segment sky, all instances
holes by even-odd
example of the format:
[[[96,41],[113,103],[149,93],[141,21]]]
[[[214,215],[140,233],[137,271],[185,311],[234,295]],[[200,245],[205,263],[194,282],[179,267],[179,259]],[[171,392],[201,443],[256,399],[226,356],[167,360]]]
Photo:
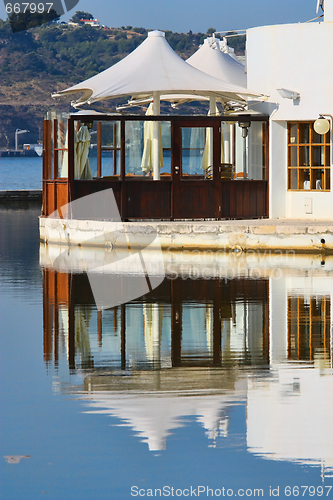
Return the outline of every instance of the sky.
[[[197,0],[135,0],[117,1],[107,0],[80,0],[73,10],[61,19],[67,22],[76,10],[81,10],[92,13],[101,23],[111,27],[131,26],[152,29],[170,30],[178,32],[206,32],[208,28],[213,27],[216,31],[239,30],[264,25],[294,23],[307,21],[316,17],[316,8],[317,0],[221,0],[213,2]],[[0,18],[5,19],[6,15],[4,2],[0,2]]]

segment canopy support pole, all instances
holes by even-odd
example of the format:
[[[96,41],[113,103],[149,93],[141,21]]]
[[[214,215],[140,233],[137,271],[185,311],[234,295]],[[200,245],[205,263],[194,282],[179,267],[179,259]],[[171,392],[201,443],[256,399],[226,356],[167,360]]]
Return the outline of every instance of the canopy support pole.
[[[161,335],[161,309],[160,311],[161,306],[158,304],[152,304],[152,316],[153,338],[153,356],[154,370],[159,370],[161,367],[161,341],[160,343]]]
[[[152,149],[153,171],[153,180],[160,180],[160,160],[161,162],[160,153],[160,122],[153,122],[153,132]],[[160,115],[160,92],[153,92],[153,115]]]
[[[208,166],[213,166],[213,132],[211,129],[211,133],[209,135],[209,151],[208,162]],[[210,106],[209,107],[209,115],[212,116],[216,116],[216,97],[211,96],[209,102]]]

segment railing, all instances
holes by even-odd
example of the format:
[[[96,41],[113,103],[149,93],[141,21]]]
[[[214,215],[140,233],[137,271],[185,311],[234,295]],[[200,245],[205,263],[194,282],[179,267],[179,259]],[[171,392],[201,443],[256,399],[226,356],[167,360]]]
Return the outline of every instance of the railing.
[[[122,220],[135,219],[240,219],[268,217],[268,118],[260,115],[247,116],[246,121],[250,123],[247,137],[242,136],[242,128],[237,124],[244,120],[244,115],[210,117],[196,116],[139,116],[71,115],[65,118],[59,117],[44,121],[43,190],[43,215],[48,216],[69,202],[99,191],[112,188]],[[153,179],[151,151],[153,145],[149,135],[150,122],[159,122],[161,137],[159,145],[161,161],[160,176],[158,180]],[[79,144],[82,150],[84,133],[89,129],[89,163],[80,164]]]

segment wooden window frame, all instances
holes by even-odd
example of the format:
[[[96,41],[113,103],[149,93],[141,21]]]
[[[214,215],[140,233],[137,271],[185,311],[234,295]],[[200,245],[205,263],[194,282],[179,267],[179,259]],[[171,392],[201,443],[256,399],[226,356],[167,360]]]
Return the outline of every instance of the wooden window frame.
[[[97,133],[97,178],[102,178],[103,176],[102,167],[102,163],[103,151],[112,151],[112,176],[115,177],[120,178],[121,174],[121,165],[119,167],[119,173],[117,174],[118,165],[117,162],[117,152],[119,151],[121,155],[121,144],[118,148],[116,145],[116,122],[119,120],[114,120],[113,125],[113,146],[102,146],[102,121],[96,121]],[[120,165],[121,161],[120,159]]]
[[[315,142],[316,134],[313,127],[314,121],[291,121],[287,123],[287,187],[288,191],[321,192],[330,192],[331,188],[330,172],[331,164],[330,160],[331,156],[330,131],[322,136],[323,142]],[[322,147],[324,151],[324,165],[315,165],[314,158],[315,148]],[[301,137],[300,130],[302,125],[309,125],[309,142],[301,141]],[[291,141],[291,127],[297,125],[296,139],[295,143]],[[306,152],[305,148],[308,148],[308,164],[302,164],[302,152]],[[291,177],[294,172],[296,175],[297,188],[291,186]],[[305,188],[305,171],[309,171],[309,188]],[[317,188],[318,172],[320,177],[322,188]],[[291,165],[292,157],[296,158],[295,165]],[[297,154],[292,155],[293,150]]]

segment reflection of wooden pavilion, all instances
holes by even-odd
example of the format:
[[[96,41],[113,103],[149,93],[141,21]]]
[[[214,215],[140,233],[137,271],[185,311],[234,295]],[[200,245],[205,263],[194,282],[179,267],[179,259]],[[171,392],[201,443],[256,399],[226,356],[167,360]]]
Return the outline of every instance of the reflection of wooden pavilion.
[[[171,316],[171,339],[170,354],[172,367],[214,367],[238,364],[269,364],[269,324],[268,301],[268,280],[249,280],[240,278],[232,280],[217,279],[211,280],[166,280],[157,288],[142,298],[114,309],[114,325],[117,320],[120,324],[121,348],[121,357],[120,368],[125,370],[127,357],[126,342],[126,316],[129,308],[147,303],[165,304],[169,305]],[[68,361],[70,368],[75,369],[75,316],[74,311],[76,306],[94,307],[94,301],[87,275],[60,273],[50,269],[43,269],[44,338],[44,360],[49,363],[53,359],[57,366],[59,358],[59,310],[68,310]],[[248,304],[255,302],[261,304],[260,315],[260,324],[252,331],[254,349],[245,349],[241,352],[231,352],[226,336],[222,332],[222,321],[235,321],[235,304]],[[211,310],[212,347],[210,351],[204,353],[199,350],[189,351],[182,345],[184,330],[184,312],[186,304],[201,304]],[[97,312],[97,339],[102,346],[103,336],[103,313]],[[85,368],[94,368],[94,362],[92,358]]]
[[[120,306],[112,310],[113,331],[119,334],[119,367],[126,369],[131,334],[128,330],[126,318],[130,318],[131,308],[152,304],[163,304],[163,308],[170,317],[170,343],[168,354],[172,367],[205,367],[227,366],[235,364],[268,364],[270,360],[270,350],[274,342],[270,342],[270,317],[274,311],[269,311],[268,279],[253,280],[241,278],[228,280],[223,279],[201,280],[181,279],[164,281],[159,287],[140,299]],[[95,310],[95,303],[88,279],[86,274],[72,274],[57,272],[52,269],[43,269],[44,360],[49,363],[53,360],[58,366],[61,325],[60,311],[65,311],[68,325],[67,352],[70,367],[75,368],[75,357],[81,346],[75,344],[75,308]],[[328,356],[331,348],[330,327],[331,319],[331,300],[329,295],[321,295],[309,294],[308,298],[301,296],[297,297],[292,295],[286,297],[286,344],[284,354],[289,360],[315,360],[318,355]],[[186,326],[186,315],[192,303],[209,311],[210,349],[191,348],[185,341],[189,326]],[[247,344],[231,346],[227,323],[236,324],[236,314],[245,311],[240,329],[243,340],[247,337]],[[106,327],[106,315],[100,311],[96,311],[94,329],[97,333],[97,344],[102,348]],[[251,322],[251,304],[257,304],[259,308],[255,321]],[[94,359],[87,359],[85,363],[86,368],[94,368]],[[161,366],[153,360],[147,364],[151,367]]]

